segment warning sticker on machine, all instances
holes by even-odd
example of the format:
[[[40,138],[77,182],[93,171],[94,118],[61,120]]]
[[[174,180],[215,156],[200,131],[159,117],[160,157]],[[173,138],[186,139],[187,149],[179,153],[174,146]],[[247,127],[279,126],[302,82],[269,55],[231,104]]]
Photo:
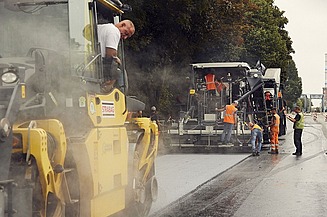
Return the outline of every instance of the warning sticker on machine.
[[[114,102],[106,101],[102,101],[102,117],[107,118],[114,118],[115,116],[115,111]]]

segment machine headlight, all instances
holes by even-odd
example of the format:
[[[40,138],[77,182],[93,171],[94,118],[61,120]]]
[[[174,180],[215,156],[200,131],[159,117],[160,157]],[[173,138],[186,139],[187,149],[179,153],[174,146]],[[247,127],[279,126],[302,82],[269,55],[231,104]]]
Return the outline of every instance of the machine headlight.
[[[16,73],[12,71],[10,71],[3,73],[1,76],[2,83],[3,82],[7,84],[10,84],[16,82],[18,79],[18,77]]]
[[[0,121],[0,141],[4,141],[2,140],[6,138],[9,136],[11,129],[11,127],[8,119],[6,118],[2,118]]]

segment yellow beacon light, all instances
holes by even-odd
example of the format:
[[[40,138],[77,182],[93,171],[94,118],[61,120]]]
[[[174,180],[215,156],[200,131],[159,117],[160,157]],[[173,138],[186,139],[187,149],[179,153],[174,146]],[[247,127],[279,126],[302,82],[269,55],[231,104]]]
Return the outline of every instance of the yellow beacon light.
[[[26,97],[26,93],[25,84],[22,84],[21,87],[21,97],[24,99]]]

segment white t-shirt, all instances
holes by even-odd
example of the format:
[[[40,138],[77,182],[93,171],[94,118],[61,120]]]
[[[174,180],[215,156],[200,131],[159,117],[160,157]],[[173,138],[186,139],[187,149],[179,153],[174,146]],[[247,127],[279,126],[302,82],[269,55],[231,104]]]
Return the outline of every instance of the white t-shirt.
[[[100,44],[101,49],[101,53],[102,57],[105,57],[105,53],[106,47],[115,49],[116,50],[118,49],[118,45],[120,40],[121,35],[119,30],[114,24],[110,23],[108,24],[106,24],[98,25],[98,36]]]

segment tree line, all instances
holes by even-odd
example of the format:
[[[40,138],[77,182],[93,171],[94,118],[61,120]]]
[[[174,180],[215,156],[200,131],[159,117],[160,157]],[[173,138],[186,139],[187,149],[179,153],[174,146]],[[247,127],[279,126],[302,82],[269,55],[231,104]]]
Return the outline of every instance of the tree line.
[[[133,10],[125,15],[123,19],[130,19],[134,22],[136,29],[136,34],[125,42],[127,69],[129,73],[129,94],[138,96],[150,108],[153,104],[159,109],[161,114],[165,115],[177,113],[179,104],[186,103],[187,88],[185,79],[188,75],[191,63],[202,62],[240,61],[247,62],[253,67],[259,59],[267,67],[282,68],[281,81],[284,91],[284,99],[292,106],[302,94],[302,82],[291,54],[295,52],[292,46],[292,41],[285,29],[288,20],[280,9],[274,4],[274,0],[204,0],[200,1],[192,0],[155,0],[151,1],[141,0],[129,0],[128,4],[132,6]]]

